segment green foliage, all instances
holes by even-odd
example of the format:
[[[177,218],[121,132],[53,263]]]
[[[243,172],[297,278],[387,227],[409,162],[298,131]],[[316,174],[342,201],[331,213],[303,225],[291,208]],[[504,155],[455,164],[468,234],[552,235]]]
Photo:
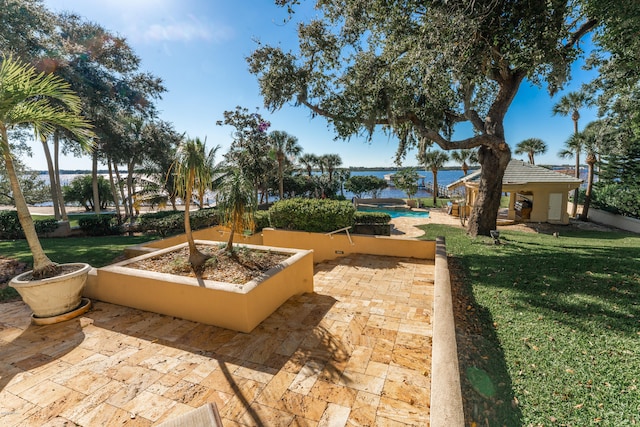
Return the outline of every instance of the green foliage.
[[[355,209],[351,203],[346,201],[339,201],[324,199],[306,199],[296,198],[276,202],[269,210],[272,225],[277,228],[293,230],[316,232],[330,232],[352,225]]]
[[[418,183],[419,175],[415,168],[407,168],[399,171],[392,176],[392,180],[395,186],[406,193],[409,199],[418,192]]]
[[[357,224],[387,224],[391,221],[391,217],[388,213],[378,212],[365,212],[357,211],[354,215],[354,222]]]
[[[264,228],[270,227],[270,216],[269,211],[264,210],[260,210],[255,212],[254,218],[255,224],[255,230],[256,232],[261,230]]]
[[[51,198],[50,188],[39,176],[39,172],[29,169],[16,157],[14,157],[14,166],[21,186],[22,192],[28,205],[46,202]],[[14,205],[14,200],[12,196],[12,192],[9,179],[6,172],[6,168],[0,164],[0,205]]]
[[[621,183],[611,183],[598,185],[594,190],[592,203],[594,207],[613,213],[634,218],[640,219],[640,189],[636,187],[632,187]]]
[[[102,214],[79,219],[79,227],[87,236],[104,236],[121,234],[122,230],[120,226],[116,223],[116,219],[114,215],[107,215]]]
[[[631,233],[615,232],[560,230],[558,239],[550,234],[501,230],[501,245],[495,245],[489,237],[470,239],[463,229],[434,224],[422,226],[426,234],[421,240],[445,236],[450,262],[456,277],[462,277],[460,312],[467,316],[471,330],[462,339],[461,371],[466,400],[492,410],[477,412],[470,406],[466,423],[496,426],[531,426],[552,424],[579,426],[595,425],[624,426],[638,424],[638,377],[640,370],[640,341],[638,337],[638,299],[640,295],[637,261],[640,257],[640,236]],[[479,396],[470,383],[476,376],[469,373],[471,367],[485,371],[496,390],[495,396]]]
[[[380,191],[388,187],[386,180],[372,175],[365,175],[363,176],[355,175],[346,180],[344,184],[345,190],[352,192],[358,198],[362,198],[365,194],[369,194],[373,198],[377,198]]]
[[[19,221],[17,211],[11,210],[2,210],[0,213],[0,239],[23,239],[25,236]],[[34,225],[38,235],[45,235],[56,230],[59,222],[54,219],[42,219],[40,220],[34,220]]]
[[[163,237],[184,232],[184,211],[157,211],[159,212],[141,214],[138,220],[138,227],[141,231],[148,232],[155,232]],[[190,212],[190,220],[192,229],[195,230],[219,225],[219,218],[216,208],[208,208]]]
[[[91,175],[76,176],[68,185],[63,187],[64,198],[66,203],[77,203],[83,205],[86,211],[94,211],[93,188],[93,180]],[[106,209],[109,203],[113,202],[113,198],[109,182],[102,176],[98,174],[98,189],[100,201],[100,209]]]

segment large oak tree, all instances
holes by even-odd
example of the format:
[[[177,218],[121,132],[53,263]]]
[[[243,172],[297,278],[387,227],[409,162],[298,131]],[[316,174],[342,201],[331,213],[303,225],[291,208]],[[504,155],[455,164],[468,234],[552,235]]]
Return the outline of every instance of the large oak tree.
[[[478,160],[482,167],[478,199],[469,219],[469,234],[486,235],[495,228],[503,175],[512,155],[504,131],[505,116],[523,80],[546,86],[553,94],[567,81],[572,63],[582,53],[580,40],[605,21],[614,19],[616,3],[605,0],[561,1],[499,0],[433,0],[409,0],[390,2],[383,0],[319,0],[315,3],[321,17],[298,25],[299,50],[288,52],[279,47],[260,45],[248,59],[251,72],[257,75],[266,106],[274,111],[291,102],[308,107],[313,114],[326,117],[339,137],[346,138],[363,133],[371,135],[377,126],[399,138],[398,159],[402,159],[408,148],[419,142],[434,143],[446,150],[478,148]],[[473,129],[472,137],[452,139],[457,124],[469,122]],[[294,11],[298,0],[276,0]]]

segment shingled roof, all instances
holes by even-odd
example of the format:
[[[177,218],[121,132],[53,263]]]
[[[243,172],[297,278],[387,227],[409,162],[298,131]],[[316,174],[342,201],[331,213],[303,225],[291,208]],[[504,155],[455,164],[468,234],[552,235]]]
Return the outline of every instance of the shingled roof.
[[[580,184],[582,180],[563,173],[558,172],[542,167],[529,164],[519,160],[511,160],[507,166],[503,179],[503,185],[523,185],[533,183],[553,183]],[[459,187],[463,185],[467,182],[471,183],[478,182],[480,178],[481,170],[478,170],[448,185],[447,188],[451,189]]]

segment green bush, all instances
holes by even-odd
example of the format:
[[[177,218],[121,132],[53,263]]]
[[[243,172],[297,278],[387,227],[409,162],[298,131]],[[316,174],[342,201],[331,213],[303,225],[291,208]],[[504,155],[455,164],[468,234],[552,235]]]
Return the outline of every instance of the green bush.
[[[276,202],[269,210],[272,226],[283,229],[316,232],[328,232],[332,231],[353,225],[353,219],[355,211],[354,207],[349,201],[339,201],[324,199],[307,199],[295,198]]]
[[[355,212],[354,217],[354,222],[357,224],[387,224],[391,221],[391,217],[388,213],[380,212]]]
[[[39,235],[43,235],[54,232],[58,227],[58,221],[55,219],[44,219],[40,220],[34,220],[34,224],[36,231]]]
[[[12,210],[4,210],[0,212],[0,238],[5,239],[15,239],[24,237],[21,226],[19,222],[17,212]]]
[[[594,189],[592,202],[592,206],[612,213],[630,217],[640,219],[640,195],[636,189],[624,184],[618,183],[612,183],[610,184],[603,184],[599,185]]]
[[[86,235],[93,236],[104,236],[121,234],[122,228],[115,223],[116,219],[114,215],[96,215],[91,217],[81,218],[78,223],[80,228]]]
[[[25,237],[18,217],[17,211],[13,210],[4,210],[0,212],[0,239],[21,239]],[[58,226],[58,221],[54,219],[44,219],[42,220],[34,220],[34,224],[36,231],[39,235],[44,235],[52,232],[56,230]]]
[[[255,211],[255,217],[254,215],[255,223],[255,230],[256,232],[261,230],[264,228],[270,227],[270,216],[268,211],[265,210]]]
[[[145,232],[154,231],[158,233],[161,237],[165,237],[169,235],[184,232],[184,211],[159,211],[161,212],[149,213],[141,215],[138,221],[140,230]],[[215,208],[208,208],[190,212],[190,221],[192,230],[195,230],[214,226],[219,224],[219,217]]]

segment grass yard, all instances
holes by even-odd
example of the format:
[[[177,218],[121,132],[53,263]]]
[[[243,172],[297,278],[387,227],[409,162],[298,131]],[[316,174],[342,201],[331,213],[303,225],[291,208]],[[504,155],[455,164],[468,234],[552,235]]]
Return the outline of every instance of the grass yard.
[[[105,236],[103,237],[61,238],[41,238],[40,241],[47,255],[54,261],[59,263],[76,262],[85,262],[95,267],[100,267],[110,264],[116,258],[121,255],[126,247],[154,240],[154,236]],[[0,240],[0,256],[17,259],[30,265],[32,264],[32,257],[26,241],[27,240]],[[5,299],[16,297],[17,293],[14,289],[9,287],[0,290],[0,303]]]
[[[460,335],[467,337],[459,347],[462,380],[465,388],[465,414],[470,425],[513,426],[585,426],[589,425],[622,426],[640,425],[640,236],[628,233],[562,230],[558,239],[551,235],[501,230],[501,245],[494,245],[491,238],[468,239],[463,229],[434,224],[421,227],[426,231],[426,240],[445,235],[449,254],[469,295],[463,310],[476,324]]]

